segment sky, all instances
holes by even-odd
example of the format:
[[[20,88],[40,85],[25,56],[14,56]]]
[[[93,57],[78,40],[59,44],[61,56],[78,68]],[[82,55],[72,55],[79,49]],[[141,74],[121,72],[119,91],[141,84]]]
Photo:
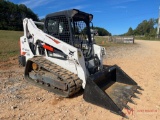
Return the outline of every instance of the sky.
[[[85,12],[92,14],[93,14],[94,17],[92,22],[94,26],[96,26],[104,28],[109,31],[112,35],[119,35],[127,32],[130,26],[134,29],[136,28],[138,24],[142,22],[144,20],[148,20],[151,18],[158,18],[159,14],[159,12],[160,0],[9,0],[12,2],[18,4],[24,4],[29,8],[36,14],[37,14],[40,19],[45,17],[47,14],[59,11],[70,9],[78,9]]]

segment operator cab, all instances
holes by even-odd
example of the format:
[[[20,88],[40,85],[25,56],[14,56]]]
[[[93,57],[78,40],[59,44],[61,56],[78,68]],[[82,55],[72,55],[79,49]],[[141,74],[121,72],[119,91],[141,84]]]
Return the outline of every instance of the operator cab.
[[[92,43],[90,29],[90,23],[93,18],[93,15],[80,11],[76,9],[70,9],[72,10],[67,10],[54,13],[47,15],[45,19],[45,33],[46,31],[48,35],[49,34],[67,43],[74,46],[74,47],[79,48],[83,51],[84,56],[88,56],[92,50],[91,49]]]

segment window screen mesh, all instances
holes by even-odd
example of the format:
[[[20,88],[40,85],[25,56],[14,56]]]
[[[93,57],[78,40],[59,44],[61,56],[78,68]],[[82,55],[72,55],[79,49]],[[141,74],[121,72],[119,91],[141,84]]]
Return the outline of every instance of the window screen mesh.
[[[48,19],[48,24],[47,29],[49,34],[67,43],[70,43],[70,35],[68,22],[65,16],[55,16],[57,17],[52,17]]]

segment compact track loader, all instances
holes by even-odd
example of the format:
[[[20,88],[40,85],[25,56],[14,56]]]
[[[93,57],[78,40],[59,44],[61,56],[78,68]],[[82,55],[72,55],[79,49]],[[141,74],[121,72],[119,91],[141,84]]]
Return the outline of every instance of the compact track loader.
[[[40,22],[35,22],[31,19],[26,18],[23,20],[24,34],[20,39],[20,50],[19,63],[23,66],[25,66],[25,70],[24,75],[26,80],[34,85],[55,93],[63,97],[69,97],[75,94],[82,88],[84,89],[84,94],[83,96],[86,101],[91,103],[105,108],[119,115],[124,116],[122,109],[125,108],[130,109],[127,104],[128,102],[135,103],[131,98],[132,97],[138,98],[134,93],[140,93],[137,89],[142,90],[142,88],[137,85],[138,84],[116,65],[109,67],[105,67],[103,64],[103,60],[106,53],[105,48],[95,44],[93,38],[91,31],[90,25],[94,15],[80,11],[76,9],[72,9],[70,10],[62,11],[50,14],[45,17],[44,23]],[[43,25],[44,31],[38,29],[35,23]]]

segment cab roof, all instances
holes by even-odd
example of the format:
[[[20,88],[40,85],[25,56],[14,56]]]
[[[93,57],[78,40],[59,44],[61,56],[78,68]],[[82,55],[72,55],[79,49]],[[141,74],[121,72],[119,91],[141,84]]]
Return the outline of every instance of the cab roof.
[[[67,17],[68,18],[72,18],[78,15],[79,16],[87,18],[89,18],[89,21],[92,21],[93,17],[93,15],[91,14],[86,13],[81,11],[77,9],[69,9],[71,10],[66,10],[53,13],[47,15],[46,18],[50,17],[59,16],[63,16],[63,15]]]

